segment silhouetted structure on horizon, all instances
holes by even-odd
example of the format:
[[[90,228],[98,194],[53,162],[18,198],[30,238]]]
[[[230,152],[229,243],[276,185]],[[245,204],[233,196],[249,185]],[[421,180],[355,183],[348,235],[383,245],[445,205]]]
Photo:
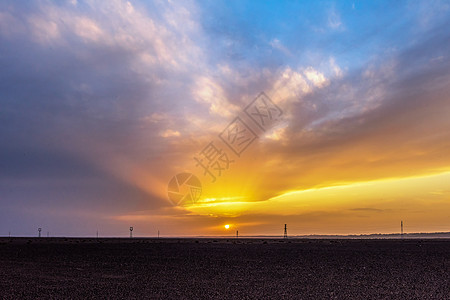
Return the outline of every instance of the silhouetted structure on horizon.
[[[287,224],[285,224],[284,229],[284,238],[287,239],[288,238],[287,231]]]
[[[403,238],[403,222],[401,219],[401,238]]]

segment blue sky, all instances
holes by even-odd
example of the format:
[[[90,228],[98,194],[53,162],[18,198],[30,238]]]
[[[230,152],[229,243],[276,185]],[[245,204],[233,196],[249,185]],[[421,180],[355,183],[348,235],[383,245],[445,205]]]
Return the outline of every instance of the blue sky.
[[[284,110],[285,120],[281,127],[261,138],[253,151],[263,161],[248,174],[253,154],[242,160],[236,170],[235,179],[250,178],[245,188],[231,178],[227,186],[205,187],[204,194],[207,199],[227,198],[231,192],[255,190],[251,195],[230,195],[250,202],[266,203],[289,192],[348,183],[432,175],[449,170],[450,162],[448,147],[448,99],[450,31],[450,5],[447,1],[109,1],[0,1],[0,234],[34,235],[38,226],[57,235],[90,235],[98,228],[106,235],[126,235],[131,222],[136,225],[136,234],[150,235],[163,226],[168,234],[217,234],[217,223],[239,221],[249,233],[265,234],[273,223],[284,222],[283,212],[273,216],[268,209],[263,217],[270,223],[260,225],[252,212],[200,212],[194,207],[173,207],[166,195],[167,183],[176,172],[193,171],[192,157],[257,95],[263,90]],[[350,225],[344,223],[348,211],[361,211],[359,206],[338,213],[327,211],[295,211],[288,218],[310,220],[310,214],[319,216],[308,224],[309,233],[354,233]],[[440,230],[450,224],[430,222],[432,213],[417,203],[416,211],[423,211],[423,220],[418,217],[416,230]],[[369,226],[378,215],[366,215],[367,230],[391,231],[394,224],[378,229]],[[447,208],[448,191],[444,190],[439,202],[443,211]],[[329,232],[319,226],[323,218],[337,230]],[[404,213],[388,206],[391,213],[390,223]],[[369,208],[380,211],[381,202],[373,198]],[[343,219],[333,219],[335,213]]]

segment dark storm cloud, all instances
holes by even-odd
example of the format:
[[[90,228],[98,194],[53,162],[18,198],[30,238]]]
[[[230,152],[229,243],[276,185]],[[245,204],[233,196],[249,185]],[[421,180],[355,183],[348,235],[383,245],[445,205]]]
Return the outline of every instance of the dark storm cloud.
[[[165,28],[149,20],[137,19],[141,15],[125,2],[117,1],[95,7],[88,3],[55,3],[43,1],[34,3],[2,2],[0,9],[0,102],[0,154],[1,202],[3,207],[37,207],[38,203],[68,209],[66,213],[70,216],[70,209],[76,206],[98,209],[108,203],[108,211],[119,210],[124,211],[167,205],[167,201],[149,193],[125,178],[136,174],[112,174],[115,170],[107,169],[125,156],[137,162],[127,163],[133,165],[144,160],[143,170],[159,164],[151,162],[164,148],[165,142],[160,138],[161,123],[145,122],[146,118],[156,112],[170,111],[176,98],[161,95],[161,86],[168,86],[163,82],[177,74],[173,67],[165,65],[168,60],[177,58],[159,48],[175,40],[176,36],[160,33]],[[141,56],[155,63],[140,61]],[[122,167],[124,173],[132,169]],[[9,213],[4,209],[1,214]],[[177,89],[172,89],[173,96]]]

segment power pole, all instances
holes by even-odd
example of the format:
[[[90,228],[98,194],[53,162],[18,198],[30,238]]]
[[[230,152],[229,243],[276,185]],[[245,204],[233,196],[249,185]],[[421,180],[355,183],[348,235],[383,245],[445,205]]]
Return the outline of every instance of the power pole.
[[[42,228],[38,228],[38,236],[40,239],[41,235]]]
[[[160,236],[160,231],[158,229],[158,240]]]
[[[132,232],[134,228],[132,227],[130,227],[130,238],[132,238]]]
[[[401,219],[401,238],[403,238],[403,222]]]
[[[236,238],[238,238],[239,237],[238,232],[238,230],[236,230]]]
[[[284,238],[287,239],[288,238],[287,231],[287,224],[285,224],[284,229]]]

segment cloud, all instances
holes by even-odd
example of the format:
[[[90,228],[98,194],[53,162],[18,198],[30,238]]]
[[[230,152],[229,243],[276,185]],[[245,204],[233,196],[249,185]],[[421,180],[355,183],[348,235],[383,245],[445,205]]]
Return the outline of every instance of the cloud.
[[[382,212],[385,210],[373,208],[353,208],[349,210],[355,211],[370,212]]]
[[[341,17],[338,11],[334,7],[329,11],[328,16],[328,25],[331,29],[336,30],[345,28],[342,22]]]
[[[141,3],[137,8],[127,1],[113,1],[106,3],[81,1],[77,3],[62,3],[42,2],[30,4],[17,3],[9,5],[0,15],[0,41],[2,70],[0,76],[2,112],[0,116],[0,137],[10,141],[0,147],[6,156],[2,156],[1,165],[8,156],[10,163],[2,169],[0,176],[3,180],[22,180],[23,175],[37,187],[16,189],[1,201],[16,201],[27,197],[27,206],[40,200],[30,196],[38,190],[48,197],[48,201],[66,205],[78,197],[100,204],[121,202],[121,197],[128,193],[128,207],[169,205],[165,200],[164,189],[150,173],[158,167],[162,176],[170,176],[171,169],[159,157],[164,151],[166,137],[180,138],[179,126],[183,128],[185,111],[173,109],[173,104],[185,95],[184,88],[190,85],[188,74],[200,50],[188,35],[195,35],[195,27],[181,7],[162,3],[158,10],[163,15],[156,20]],[[54,173],[59,178],[67,178],[64,184],[73,192],[71,198],[66,200],[57,193],[46,192],[45,188],[54,178]],[[122,186],[125,193],[110,194],[101,187]],[[99,178],[104,183],[96,189],[82,178]],[[160,95],[172,85],[171,95]],[[27,158],[28,164],[21,164],[22,155]],[[168,153],[167,160],[176,161]],[[118,211],[127,205],[117,205]],[[2,185],[2,196],[6,187]],[[145,194],[147,199],[142,203]]]
[[[165,138],[170,137],[176,137],[180,136],[180,132],[179,131],[175,131],[170,129],[166,129],[168,130],[163,131],[160,135]]]
[[[318,71],[313,69],[312,67],[308,67],[304,72],[305,75],[308,80],[316,87],[321,88],[329,84],[329,83],[322,73],[318,72]]]
[[[297,101],[304,95],[310,92],[311,88],[301,73],[291,69],[290,67],[286,67],[285,69],[280,71],[275,77],[273,85],[271,94],[274,101],[278,102]]]
[[[301,187],[349,182],[357,180],[406,176],[412,172],[406,166],[415,164],[414,174],[427,174],[443,165],[450,166],[450,159],[445,150],[448,138],[446,129],[449,125],[444,115],[448,114],[449,100],[445,95],[450,92],[445,84],[450,79],[448,73],[443,70],[449,66],[449,60],[442,61],[440,66],[431,66],[420,63],[450,47],[443,37],[449,34],[442,28],[419,43],[385,59],[384,63],[369,67],[372,75],[366,76],[367,69],[357,70],[342,77],[331,80],[329,85],[304,95],[301,101],[293,102],[291,113],[293,117],[283,133],[288,144],[267,144],[265,151],[270,152],[273,158],[280,150],[280,156],[289,157],[289,167],[272,168],[270,173],[285,178],[284,183],[279,183],[282,187],[274,187],[273,190],[288,189],[294,185]],[[314,103],[314,110],[308,107]],[[272,188],[266,185],[266,191]],[[298,169],[305,170],[299,174]]]
[[[195,169],[191,158],[218,134],[259,92],[264,91],[283,109],[284,121],[271,131],[257,133],[260,137],[224,180],[228,184],[205,191],[209,198],[242,196],[250,202],[261,202],[288,191],[336,184],[442,171],[449,165],[448,148],[448,101],[449,37],[447,15],[437,13],[422,27],[413,26],[421,15],[417,10],[393,9],[394,20],[403,12],[409,12],[409,18],[394,22],[387,16],[379,23],[371,21],[378,15],[366,12],[361,18],[372,17],[366,20],[349,18],[344,8],[328,10],[316,5],[281,3],[277,14],[269,4],[260,4],[259,19],[252,18],[255,5],[194,2],[137,2],[115,0],[106,2],[95,1],[39,2],[7,2],[0,4],[0,140],[8,142],[0,144],[0,201],[16,213],[23,207],[36,208],[40,202],[49,207],[57,203],[57,213],[76,208],[78,217],[83,211],[82,203],[96,209],[107,206],[109,211],[96,216],[110,220],[111,215],[132,216],[144,211],[166,212],[170,204],[165,194],[167,181],[177,172]],[[318,33],[310,26],[316,22],[333,29]],[[321,9],[320,18],[305,13],[317,8]],[[187,213],[174,210],[170,213],[188,218]],[[350,27],[357,21],[365,25],[360,28]]]
[[[192,89],[193,96],[197,101],[201,103],[206,103],[209,107],[210,114],[222,116],[229,117],[236,113],[239,108],[228,101],[223,90],[221,86],[211,78],[204,76],[197,78],[195,84]]]
[[[279,50],[286,55],[292,55],[292,53],[284,46],[282,44],[279,39],[272,39],[269,44],[274,48]]]
[[[334,73],[334,75],[338,78],[339,78],[343,76],[343,72],[340,67],[336,64],[334,56],[329,58],[329,63],[331,68]]]

